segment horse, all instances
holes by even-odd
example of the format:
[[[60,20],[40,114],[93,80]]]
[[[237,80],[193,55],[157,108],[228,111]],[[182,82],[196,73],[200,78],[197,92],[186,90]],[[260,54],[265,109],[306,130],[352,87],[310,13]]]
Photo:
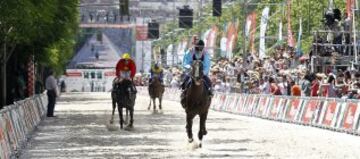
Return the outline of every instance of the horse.
[[[153,109],[155,112],[156,108],[156,98],[160,99],[159,100],[159,109],[162,110],[162,99],[164,91],[164,87],[161,83],[159,78],[156,76],[154,76],[154,77],[149,85],[148,89],[150,97],[150,102],[148,108],[148,110],[150,110],[151,104],[152,101],[153,103]]]
[[[198,138],[200,142],[199,145],[200,149],[202,146],[202,142],[203,136],[207,134],[206,126],[206,122],[209,109],[211,102],[211,98],[209,95],[208,90],[206,90],[205,83],[203,79],[204,74],[203,73],[203,65],[201,61],[199,60],[194,60],[192,65],[191,76],[190,78],[191,80],[190,86],[187,89],[184,95],[185,95],[184,107],[186,114],[186,130],[188,138],[188,142],[191,143],[194,141],[193,138],[192,130],[193,120],[196,115],[199,115],[200,119],[200,128],[198,134]]]
[[[131,81],[127,79],[117,80],[115,78],[113,85],[113,89],[111,93],[112,99],[112,105],[113,107],[112,112],[112,116],[110,122],[111,125],[114,121],[114,115],[116,107],[118,107],[118,111],[120,120],[120,128],[123,129],[123,124],[124,126],[125,122],[123,118],[123,110],[125,107],[126,111],[126,122],[128,118],[128,114],[130,114],[130,121],[126,128],[129,129],[133,127],[133,118],[135,101],[136,97],[136,93],[132,92],[131,90],[133,86],[132,81]]]

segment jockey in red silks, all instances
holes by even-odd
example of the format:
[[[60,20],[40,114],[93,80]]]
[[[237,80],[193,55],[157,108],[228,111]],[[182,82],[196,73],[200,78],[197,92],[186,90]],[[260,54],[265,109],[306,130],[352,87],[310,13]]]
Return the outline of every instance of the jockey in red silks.
[[[126,79],[131,81],[132,82],[134,77],[136,73],[136,66],[135,62],[131,59],[131,57],[128,53],[124,53],[122,57],[118,62],[116,66],[116,77],[120,79],[121,80]],[[135,91],[136,91],[135,86],[133,86],[132,90]]]

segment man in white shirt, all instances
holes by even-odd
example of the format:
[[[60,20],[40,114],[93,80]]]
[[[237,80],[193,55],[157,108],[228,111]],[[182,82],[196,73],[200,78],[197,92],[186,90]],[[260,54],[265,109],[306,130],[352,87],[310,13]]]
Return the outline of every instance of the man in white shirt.
[[[48,98],[48,104],[47,117],[55,117],[54,115],[54,111],[56,100],[57,94],[58,96],[58,91],[57,82],[54,76],[53,75],[54,73],[51,69],[49,72],[50,75],[47,77],[45,85],[46,87]]]

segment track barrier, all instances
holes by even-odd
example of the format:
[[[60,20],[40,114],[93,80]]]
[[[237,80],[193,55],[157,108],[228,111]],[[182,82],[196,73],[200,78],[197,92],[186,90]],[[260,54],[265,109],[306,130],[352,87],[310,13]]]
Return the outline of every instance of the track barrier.
[[[0,110],[0,159],[8,159],[17,158],[18,153],[23,149],[25,145],[31,134],[43,118],[46,113],[47,109],[47,97],[45,94],[37,95],[21,101],[16,102],[12,105],[7,106]]]
[[[254,94],[221,93],[215,93],[211,103],[211,109],[217,111],[225,112],[247,116],[251,116],[265,119],[291,123],[310,126],[322,128],[330,130],[344,132],[357,135],[360,135],[360,100],[348,100],[331,98],[315,97],[303,97],[281,96],[264,95]],[[163,99],[175,101],[180,101],[180,97],[181,91],[177,88],[166,88]],[[142,95],[148,96],[148,91],[147,87],[138,87],[139,93]]]

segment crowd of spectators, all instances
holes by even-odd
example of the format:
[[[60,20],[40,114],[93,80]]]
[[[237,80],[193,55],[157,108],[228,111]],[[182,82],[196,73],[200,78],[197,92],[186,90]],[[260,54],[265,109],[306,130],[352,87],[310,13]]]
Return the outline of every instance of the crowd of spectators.
[[[335,98],[354,99],[360,99],[360,73],[357,69],[349,67],[343,70],[338,69],[334,66],[322,72],[311,72],[309,56],[296,57],[295,52],[290,49],[285,50],[283,47],[277,47],[271,56],[261,59],[257,59],[250,55],[244,58],[238,56],[231,59],[224,58],[214,61],[212,67],[210,75],[214,90],[218,92],[231,92],[253,94],[284,95],[284,96],[323,97]],[[183,73],[180,67],[164,68],[164,84],[169,87],[178,88],[182,81]],[[135,79],[136,85],[147,85],[149,76],[139,74]]]

